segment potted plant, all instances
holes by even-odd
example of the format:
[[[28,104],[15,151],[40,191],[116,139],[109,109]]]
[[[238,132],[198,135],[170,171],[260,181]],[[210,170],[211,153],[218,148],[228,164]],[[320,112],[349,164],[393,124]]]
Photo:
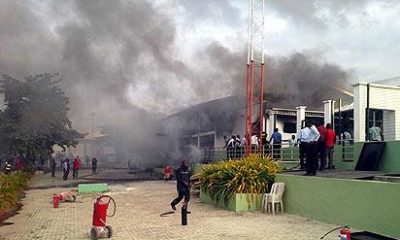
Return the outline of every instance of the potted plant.
[[[238,160],[233,160],[218,162],[205,166],[199,174],[201,192],[200,197],[203,202],[211,202],[234,211],[253,210],[260,208],[262,194],[268,191],[269,187],[273,182],[276,175],[281,169],[279,162],[275,161],[269,157],[261,157],[257,155],[251,155]],[[242,206],[245,201],[247,206]]]

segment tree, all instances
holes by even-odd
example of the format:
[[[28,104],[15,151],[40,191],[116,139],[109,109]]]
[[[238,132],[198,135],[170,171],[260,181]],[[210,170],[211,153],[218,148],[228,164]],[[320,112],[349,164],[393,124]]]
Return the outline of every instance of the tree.
[[[67,115],[69,110],[69,99],[61,89],[56,85],[61,80],[54,80],[59,74],[50,74],[46,73],[27,77],[23,80],[19,80],[7,75],[3,75],[3,79],[0,83],[0,94],[3,94],[5,107],[0,113],[0,144],[4,150],[9,152],[26,154],[28,160],[32,160],[37,154],[45,155],[51,152],[54,145],[65,146],[74,146],[78,143],[75,139],[83,136],[72,128],[72,124]]]

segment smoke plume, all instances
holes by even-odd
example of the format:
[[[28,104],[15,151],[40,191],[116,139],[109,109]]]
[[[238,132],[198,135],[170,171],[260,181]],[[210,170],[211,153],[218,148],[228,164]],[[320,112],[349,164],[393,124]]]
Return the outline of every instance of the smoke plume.
[[[243,22],[243,17],[237,7],[226,1],[206,1],[203,5],[196,1],[177,1],[173,4],[148,1],[110,1],[106,0],[86,1],[74,0],[58,2],[50,1],[21,1],[3,0],[0,4],[0,28],[2,32],[0,36],[0,72],[19,78],[29,75],[46,72],[59,73],[64,80],[61,86],[71,99],[71,111],[70,116],[76,129],[88,133],[91,125],[91,113],[95,114],[94,118],[95,126],[105,126],[122,136],[118,142],[127,154],[149,152],[155,146],[155,125],[163,117],[202,102],[231,95],[244,95],[246,66],[246,42],[239,48],[231,49],[215,39],[195,46],[193,53],[180,52],[178,38],[182,38],[179,25],[174,15],[180,8],[199,15],[205,12],[211,12],[206,21],[218,19],[218,23],[231,28]],[[346,86],[349,74],[335,65],[315,63],[306,55],[299,53],[288,57],[267,56],[266,91],[271,101],[286,105],[313,105],[326,99],[331,85],[341,87]]]

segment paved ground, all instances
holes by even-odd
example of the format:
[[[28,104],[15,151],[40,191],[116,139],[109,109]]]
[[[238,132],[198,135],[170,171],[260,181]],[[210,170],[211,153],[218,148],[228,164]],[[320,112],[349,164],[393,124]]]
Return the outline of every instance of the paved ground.
[[[112,185],[109,193],[117,203],[117,212],[115,217],[108,220],[108,224],[112,226],[115,232],[113,239],[127,240],[132,239],[246,239],[307,240],[316,239],[335,226],[287,214],[272,215],[258,212],[238,214],[213,207],[209,205],[199,203],[193,198],[190,207],[192,213],[189,217],[187,226],[180,225],[180,215],[179,211],[166,217],[160,217],[160,213],[170,210],[169,203],[175,195],[175,182],[145,181]],[[29,190],[22,202],[24,206],[20,212],[6,221],[13,224],[0,227],[0,239],[30,239],[52,240],[71,239],[89,239],[88,233],[90,228],[93,208],[93,200],[97,194],[79,194],[76,203],[61,203],[57,210],[52,207],[52,194],[66,190],[69,188],[53,188],[51,189],[37,189]],[[325,239],[337,239],[337,234],[332,234]]]

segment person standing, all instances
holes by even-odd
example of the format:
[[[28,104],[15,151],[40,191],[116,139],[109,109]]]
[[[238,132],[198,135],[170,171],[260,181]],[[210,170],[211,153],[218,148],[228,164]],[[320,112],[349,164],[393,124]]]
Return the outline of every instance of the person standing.
[[[253,134],[251,137],[251,142],[252,152],[254,153],[258,148],[259,144],[259,140],[256,134]]]
[[[273,158],[276,159],[280,159],[281,146],[282,142],[282,136],[280,132],[279,134],[279,129],[277,128],[275,128],[274,131],[273,135],[272,133],[269,143],[273,142],[272,147],[273,145]]]
[[[97,162],[98,162],[96,157],[94,156],[92,159],[92,173],[96,173],[97,169]]]
[[[310,132],[310,130],[309,126],[304,126],[300,131],[298,135],[299,149],[299,156],[300,166],[301,170],[306,170],[306,162],[307,156],[306,156],[308,149],[308,144],[309,146],[308,140]]]
[[[291,135],[291,138],[287,140],[282,140],[282,142],[288,142],[290,153],[290,159],[294,159],[294,150],[297,145],[296,143],[297,141],[296,142],[296,137],[295,135]]]
[[[318,167],[317,151],[318,149],[318,140],[320,136],[318,130],[315,125],[309,122],[305,125],[310,127],[310,133],[307,140],[308,144],[306,156],[307,157],[306,166],[306,173],[303,175],[310,176],[314,176],[316,175],[316,171]]]
[[[285,140],[288,142],[290,148],[291,147],[296,147],[296,136],[295,135],[291,135],[291,138],[289,140]]]
[[[52,177],[55,177],[56,166],[56,162],[54,157],[52,156],[50,156],[50,160],[51,174]]]
[[[90,157],[87,155],[86,154],[85,159],[86,167],[89,168],[90,161]]]
[[[73,177],[74,179],[78,179],[78,176],[79,170],[81,166],[81,161],[78,155],[74,160],[73,165]]]
[[[241,140],[240,146],[241,150],[241,156],[243,157],[245,153],[245,151],[247,144],[247,134],[245,134],[245,135]]]
[[[237,135],[235,141],[235,154],[237,159],[240,159],[242,156],[241,142],[241,138],[240,135]]]
[[[173,210],[176,210],[176,206],[184,197],[184,207],[187,207],[187,205],[190,200],[190,175],[191,175],[187,162],[188,161],[182,160],[180,168],[177,169],[175,173],[177,181],[177,185],[178,197],[173,200],[170,204]]]
[[[320,165],[319,170],[319,171],[323,171],[326,167],[326,141],[327,135],[326,137],[327,131],[327,130],[324,125],[325,124],[320,124],[322,125],[318,126],[318,131],[320,134],[320,136],[318,140],[317,153]]]
[[[333,167],[333,157],[334,147],[336,139],[336,135],[334,129],[333,131],[332,126],[329,122],[326,126],[327,130],[326,137],[326,145],[328,160],[328,169],[332,169]]]
[[[236,138],[236,136],[232,135],[231,139],[228,141],[227,145],[228,155],[228,159],[234,159],[236,157],[235,154]]]
[[[68,157],[63,161],[63,180],[67,180],[68,178],[70,167],[70,165]]]
[[[372,126],[368,131],[369,135],[369,139],[367,140],[374,141],[383,141],[383,136],[382,129],[378,126]]]

